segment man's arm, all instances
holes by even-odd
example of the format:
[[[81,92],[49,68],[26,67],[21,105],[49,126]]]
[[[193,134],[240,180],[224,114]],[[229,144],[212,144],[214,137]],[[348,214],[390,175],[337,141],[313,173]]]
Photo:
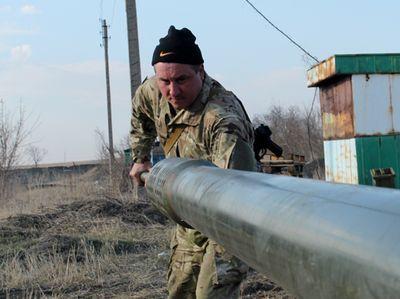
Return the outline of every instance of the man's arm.
[[[153,144],[156,136],[156,130],[154,122],[154,116],[152,106],[151,107],[152,100],[151,98],[152,94],[148,92],[149,88],[146,83],[140,86],[136,92],[132,102],[131,126],[130,135],[130,140],[132,152],[132,157],[134,164],[130,172],[130,175],[134,181],[143,186],[139,176],[144,171],[148,171],[152,166],[150,162],[151,150]]]
[[[144,183],[141,179],[140,177],[141,173],[146,172],[151,170],[152,164],[150,161],[147,161],[143,163],[134,163],[129,174],[130,176],[134,181],[136,183],[141,186],[145,184]]]
[[[251,123],[246,120],[243,120],[236,116],[231,116],[219,120],[215,125],[211,135],[212,162],[219,167],[224,168],[253,171],[256,170],[256,163],[253,148],[253,136]]]

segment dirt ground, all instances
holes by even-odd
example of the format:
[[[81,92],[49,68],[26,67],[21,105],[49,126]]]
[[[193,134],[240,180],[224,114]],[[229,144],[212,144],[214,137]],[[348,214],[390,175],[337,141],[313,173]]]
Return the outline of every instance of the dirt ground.
[[[51,208],[42,208],[41,212],[34,214],[20,214],[1,220],[0,225],[0,298],[33,298],[37,297],[68,298],[72,297],[89,298],[97,297],[104,298],[114,297],[121,298],[166,298],[166,272],[169,256],[168,245],[172,223],[144,200],[134,202],[104,196],[91,200],[78,200]],[[252,270],[242,288],[243,298],[293,298],[282,289],[264,276]]]

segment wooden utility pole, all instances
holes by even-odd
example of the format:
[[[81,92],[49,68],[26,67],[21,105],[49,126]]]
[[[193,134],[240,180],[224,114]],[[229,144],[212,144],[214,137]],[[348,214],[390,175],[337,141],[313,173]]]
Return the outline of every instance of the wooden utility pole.
[[[140,85],[141,81],[140,57],[139,52],[138,29],[137,23],[136,4],[136,0],[126,0],[127,27],[128,33],[129,60],[130,66],[130,77],[131,97],[133,97],[138,86]]]
[[[108,33],[107,26],[105,18],[102,22],[102,30],[103,44],[105,56],[105,67],[106,75],[107,97],[107,104],[108,122],[108,126],[109,148],[109,166],[110,184],[111,188],[113,185],[113,179],[112,175],[113,173],[114,151],[113,144],[112,121],[111,103],[110,86],[109,72],[108,49]]]

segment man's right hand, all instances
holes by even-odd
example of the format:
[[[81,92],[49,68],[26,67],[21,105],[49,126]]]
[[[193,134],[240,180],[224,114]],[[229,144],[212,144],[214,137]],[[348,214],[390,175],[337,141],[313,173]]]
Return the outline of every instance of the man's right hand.
[[[135,183],[143,187],[144,183],[140,178],[140,174],[147,171],[150,171],[152,164],[150,161],[147,161],[143,163],[134,163],[129,174],[133,181]]]

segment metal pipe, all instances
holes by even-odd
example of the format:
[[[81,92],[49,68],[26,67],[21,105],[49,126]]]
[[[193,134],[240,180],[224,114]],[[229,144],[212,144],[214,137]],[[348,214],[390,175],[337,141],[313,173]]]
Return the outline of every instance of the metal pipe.
[[[166,159],[156,164],[146,179],[146,186],[148,197],[161,211],[179,223],[188,224],[222,245],[230,252],[240,258],[258,271],[266,274],[293,294],[301,298],[398,298],[400,293],[400,191],[390,189],[356,185],[336,184],[312,180],[216,168],[210,162],[182,159]]]

